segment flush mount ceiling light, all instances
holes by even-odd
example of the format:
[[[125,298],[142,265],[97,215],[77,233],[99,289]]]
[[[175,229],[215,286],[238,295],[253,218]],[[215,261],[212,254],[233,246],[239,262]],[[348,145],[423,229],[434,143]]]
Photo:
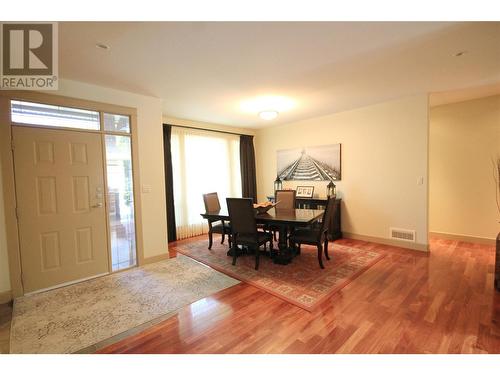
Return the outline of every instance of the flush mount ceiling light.
[[[284,96],[266,95],[267,96],[260,96],[242,101],[240,104],[240,110],[247,113],[255,114],[259,114],[260,117],[267,120],[271,120],[277,117],[278,113],[286,112],[286,111],[290,110],[296,106],[296,104],[293,100],[289,98]]]
[[[96,47],[102,50],[106,50],[104,51],[110,50],[110,46],[103,43],[96,43]]]
[[[269,110],[265,110],[267,111],[262,111],[259,113],[259,117],[267,121],[275,119],[278,115],[279,114],[277,111]]]

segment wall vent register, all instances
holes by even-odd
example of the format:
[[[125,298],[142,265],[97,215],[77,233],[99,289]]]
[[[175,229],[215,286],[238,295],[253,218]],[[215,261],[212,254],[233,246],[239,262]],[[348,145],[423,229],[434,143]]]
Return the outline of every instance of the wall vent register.
[[[403,229],[399,228],[392,228],[391,226],[390,231],[390,238],[392,239],[409,242],[415,242],[416,236],[416,234],[414,230]]]

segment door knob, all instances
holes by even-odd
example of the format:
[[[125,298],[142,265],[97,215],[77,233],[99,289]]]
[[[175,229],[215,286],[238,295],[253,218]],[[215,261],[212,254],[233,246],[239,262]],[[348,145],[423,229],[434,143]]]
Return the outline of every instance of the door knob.
[[[98,203],[94,205],[93,204],[92,208],[102,208],[103,206],[103,204],[102,203]]]

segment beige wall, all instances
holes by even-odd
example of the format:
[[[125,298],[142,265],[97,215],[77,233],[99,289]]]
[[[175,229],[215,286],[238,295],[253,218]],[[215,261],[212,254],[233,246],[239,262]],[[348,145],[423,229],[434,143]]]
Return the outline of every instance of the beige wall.
[[[431,232],[435,232],[490,239],[495,238],[500,229],[499,222],[500,218],[495,201],[495,188],[491,159],[500,155],[500,95],[434,107],[430,111],[429,174],[429,198],[430,206],[429,224]]]
[[[9,271],[8,257],[5,226],[4,203],[3,199],[2,186],[2,173],[0,173],[0,293],[12,290],[11,289]]]
[[[428,95],[419,95],[349,111],[310,119],[290,124],[259,130],[256,137],[257,177],[259,201],[265,200],[266,195],[273,194],[273,182],[276,176],[276,150],[296,147],[342,143],[342,180],[337,183],[338,195],[343,199],[342,214],[342,230],[349,233],[383,239],[389,239],[389,226],[416,230],[416,241],[425,249],[428,242],[428,198],[427,185],[428,163]],[[324,197],[327,182],[315,183],[315,191]],[[422,176],[423,181],[421,185],[417,183]]]

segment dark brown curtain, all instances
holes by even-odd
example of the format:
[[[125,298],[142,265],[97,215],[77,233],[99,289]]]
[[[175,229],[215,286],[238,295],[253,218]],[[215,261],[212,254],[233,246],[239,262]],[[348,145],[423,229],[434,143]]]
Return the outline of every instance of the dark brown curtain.
[[[240,160],[241,172],[242,192],[242,196],[246,198],[253,198],[254,202],[257,202],[256,173],[255,158],[255,154],[253,142],[253,136],[241,135],[240,138]]]
[[[167,218],[167,227],[168,242],[176,241],[176,233],[175,210],[174,202],[173,181],[172,167],[171,144],[171,130],[172,126],[167,124],[163,124],[163,133],[164,155],[165,181],[166,202]]]

